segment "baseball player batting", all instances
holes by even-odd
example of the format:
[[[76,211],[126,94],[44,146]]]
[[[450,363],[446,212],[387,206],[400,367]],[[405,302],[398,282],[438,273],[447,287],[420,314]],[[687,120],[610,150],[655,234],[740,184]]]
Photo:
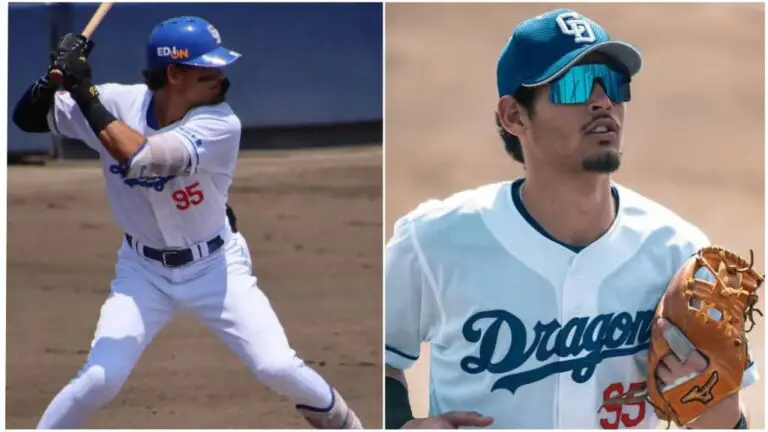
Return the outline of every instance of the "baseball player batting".
[[[651,380],[669,390],[699,375],[718,358],[705,356],[695,347],[686,351],[679,328],[655,313],[666,288],[679,279],[687,296],[700,282],[672,276],[699,250],[709,245],[708,237],[695,226],[659,204],[611,180],[611,175],[620,167],[625,106],[631,99],[631,81],[641,69],[641,53],[628,43],[612,40],[601,25],[569,9],[556,9],[520,22],[501,52],[497,65],[497,126],[509,155],[526,168],[523,177],[457,193],[443,200],[428,200],[398,220],[386,250],[386,422],[388,428],[439,428],[478,427],[538,429],[654,428],[660,423],[656,412],[670,407],[650,405],[647,398],[629,398]],[[683,402],[704,406],[686,428],[747,428],[747,418],[740,404],[738,391],[758,380],[757,368],[745,353],[732,394],[709,406],[717,376],[683,396]],[[404,372],[418,359],[422,342],[430,345],[429,417],[413,418]],[[661,358],[654,377],[648,377],[649,351],[657,331],[664,335],[674,352]],[[717,329],[734,329],[740,318],[724,308]],[[723,263],[717,275],[752,271]],[[690,314],[704,322],[704,312],[695,311]],[[701,280],[724,280],[704,273]],[[715,256],[726,256],[724,252],[713,249]],[[741,338],[729,349],[736,350]]]
[[[87,362],[49,405],[37,427],[80,429],[97,409],[108,403],[118,394],[147,345],[177,313],[189,313],[203,322],[244,362],[256,377],[273,391],[289,399],[314,428],[348,429],[361,428],[360,421],[338,392],[294,353],[279,321],[253,275],[249,247],[235,225],[234,214],[226,204],[240,148],[241,122],[224,99],[230,84],[223,69],[238,60],[242,55],[222,46],[221,36],[214,26],[199,17],[183,16],[167,20],[154,27],[149,39],[143,85],[93,84],[87,59],[94,43],[78,34],[64,35],[51,55],[50,70],[62,71],[61,90],[46,75],[34,83],[18,103],[12,119],[26,132],[51,133],[80,140],[99,153],[109,199],[117,225],[125,232],[109,297],[103,305]]]

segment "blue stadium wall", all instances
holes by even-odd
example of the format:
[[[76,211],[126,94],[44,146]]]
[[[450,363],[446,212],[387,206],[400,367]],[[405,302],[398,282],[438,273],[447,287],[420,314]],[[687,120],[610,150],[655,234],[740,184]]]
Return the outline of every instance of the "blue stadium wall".
[[[380,125],[382,118],[382,6],[378,3],[279,4],[207,3],[117,3],[94,34],[95,46],[91,58],[95,82],[133,83],[142,81],[141,72],[145,65],[146,42],[153,27],[161,21],[175,16],[192,15],[206,18],[219,29],[224,46],[242,53],[244,57],[227,69],[232,85],[227,99],[241,119],[245,129],[264,130],[316,129],[360,125]],[[8,153],[49,153],[53,143],[49,134],[30,134],[20,131],[11,121],[13,106],[30,84],[46,70],[50,49],[59,35],[84,28],[98,4],[93,3],[42,4],[16,4],[9,5]]]

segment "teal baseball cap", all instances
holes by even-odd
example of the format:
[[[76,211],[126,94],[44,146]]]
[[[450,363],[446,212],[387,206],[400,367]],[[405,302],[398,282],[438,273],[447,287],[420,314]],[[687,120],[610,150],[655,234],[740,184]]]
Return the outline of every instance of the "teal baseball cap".
[[[570,67],[589,54],[595,52],[603,53],[623,67],[631,78],[641,70],[642,58],[638,49],[626,42],[611,39],[607,31],[596,22],[570,9],[559,8],[525,20],[518,24],[500,54],[497,64],[497,85],[499,96],[512,95],[521,87],[533,87],[549,83],[558,77]]]

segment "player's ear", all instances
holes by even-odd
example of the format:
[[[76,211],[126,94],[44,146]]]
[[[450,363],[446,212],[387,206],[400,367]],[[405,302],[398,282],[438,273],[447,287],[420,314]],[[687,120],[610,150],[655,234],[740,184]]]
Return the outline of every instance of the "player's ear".
[[[176,85],[181,81],[183,72],[181,68],[180,68],[175,65],[166,65],[166,71],[167,83],[172,85]]]
[[[524,107],[520,104],[511,96],[505,95],[499,100],[497,108],[498,118],[501,127],[502,127],[509,133],[518,137],[524,134],[525,130],[529,123],[529,119],[528,114]]]

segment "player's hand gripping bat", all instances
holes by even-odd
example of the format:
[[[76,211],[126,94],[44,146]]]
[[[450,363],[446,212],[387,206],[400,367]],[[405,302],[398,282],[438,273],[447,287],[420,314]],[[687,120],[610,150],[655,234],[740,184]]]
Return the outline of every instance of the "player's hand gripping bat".
[[[86,40],[90,39],[92,35],[103,20],[107,13],[115,3],[112,2],[108,2],[102,3],[94,13],[82,33]],[[49,78],[59,85],[61,85],[63,75],[61,71],[57,69],[52,69],[49,73]]]

